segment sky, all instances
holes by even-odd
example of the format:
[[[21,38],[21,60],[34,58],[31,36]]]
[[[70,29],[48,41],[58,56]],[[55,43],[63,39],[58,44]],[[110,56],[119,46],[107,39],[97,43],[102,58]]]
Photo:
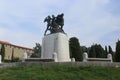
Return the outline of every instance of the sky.
[[[120,37],[120,0],[0,0],[0,40],[5,41],[7,41],[14,44],[31,48],[35,47],[35,43],[39,43],[42,44],[42,39],[44,36],[44,32],[46,28],[46,23],[43,22],[46,16],[50,15],[50,16],[54,14],[56,16],[59,14],[64,13],[64,25],[63,29],[67,34],[69,38],[73,37],[77,37],[79,40],[81,46],[85,46],[89,47],[95,43],[100,44],[104,47],[106,45],[110,45],[114,50],[115,48],[116,43]]]

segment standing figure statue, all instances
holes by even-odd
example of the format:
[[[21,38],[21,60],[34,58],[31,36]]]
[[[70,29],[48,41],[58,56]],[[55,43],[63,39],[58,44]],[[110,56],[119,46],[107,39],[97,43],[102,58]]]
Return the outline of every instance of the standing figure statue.
[[[57,27],[58,29],[58,24],[56,22],[56,18],[53,14],[52,16],[51,27],[51,33],[56,33]]]
[[[53,14],[52,17],[52,18],[49,16],[46,17],[44,21],[45,22],[47,22],[47,29],[45,31],[44,35],[46,35],[46,32],[49,30],[51,34],[54,33],[60,32],[64,33],[63,27],[64,25],[64,19],[63,18],[64,14],[63,13],[58,15],[57,16],[56,18]]]
[[[44,20],[44,22],[47,22],[47,27],[44,34],[45,36],[48,29],[49,31],[51,27],[51,19],[53,19],[49,16],[47,16]]]

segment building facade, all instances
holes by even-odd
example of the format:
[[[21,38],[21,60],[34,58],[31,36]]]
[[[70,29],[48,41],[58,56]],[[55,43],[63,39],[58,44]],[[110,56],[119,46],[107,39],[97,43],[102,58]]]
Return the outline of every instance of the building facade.
[[[3,59],[10,60],[11,60],[12,54],[14,58],[17,58],[22,59],[24,53],[26,52],[28,57],[29,58],[33,52],[33,49],[21,46],[15,45],[11,43],[3,41],[0,41],[0,51],[3,43],[4,47],[5,47],[5,58]]]

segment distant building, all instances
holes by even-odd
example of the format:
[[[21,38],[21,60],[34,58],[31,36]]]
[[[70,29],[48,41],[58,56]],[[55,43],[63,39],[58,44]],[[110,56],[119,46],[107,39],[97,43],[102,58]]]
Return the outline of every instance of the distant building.
[[[2,41],[0,41],[0,51],[1,49],[1,45],[4,44],[5,48],[5,59],[10,60],[11,60],[12,52],[13,54],[15,59],[16,58],[22,59],[23,55],[25,52],[29,54],[26,55],[28,55],[28,59],[33,52],[33,49],[25,47],[12,44],[8,42]]]

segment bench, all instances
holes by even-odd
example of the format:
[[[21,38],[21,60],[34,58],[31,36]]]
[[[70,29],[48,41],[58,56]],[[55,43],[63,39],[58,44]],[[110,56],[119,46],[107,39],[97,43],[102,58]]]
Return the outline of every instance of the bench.
[[[112,55],[110,54],[107,55],[107,58],[88,58],[88,54],[87,53],[83,53],[83,62],[88,62],[92,61],[97,62],[112,62]]]

